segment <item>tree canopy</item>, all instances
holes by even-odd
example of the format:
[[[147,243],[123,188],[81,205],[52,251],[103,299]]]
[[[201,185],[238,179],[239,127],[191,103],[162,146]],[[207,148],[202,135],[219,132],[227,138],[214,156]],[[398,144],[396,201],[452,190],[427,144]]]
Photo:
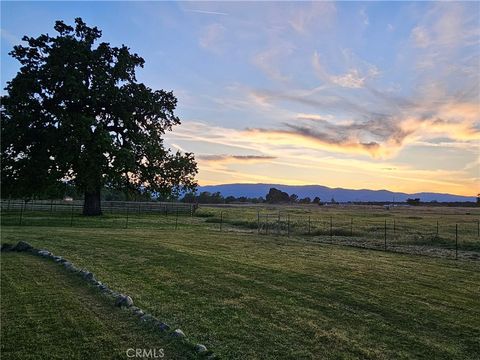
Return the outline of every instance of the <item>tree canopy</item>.
[[[151,89],[136,80],[136,70],[144,66],[144,59],[134,53],[126,46],[114,47],[104,41],[96,45],[102,34],[96,27],[89,27],[81,18],[77,18],[73,27],[61,21],[55,22],[56,37],[44,34],[35,38],[26,36],[22,40],[27,44],[15,46],[9,54],[21,63],[20,71],[6,86],[7,95],[1,97],[1,162],[3,195],[28,197],[63,182],[69,182],[85,194],[84,214],[96,215],[101,213],[100,192],[103,187],[138,191],[147,191],[164,194],[195,190],[197,166],[192,153],[173,152],[164,146],[163,135],[175,125],[181,124],[174,112],[178,101],[172,92]]]
[[[275,188],[270,188],[269,192],[266,196],[266,201],[269,203],[287,203],[291,201],[289,194]],[[297,199],[299,197],[295,195]]]
[[[416,206],[420,205],[420,198],[416,198],[412,199],[413,198],[408,198],[406,201],[407,204],[409,205]]]

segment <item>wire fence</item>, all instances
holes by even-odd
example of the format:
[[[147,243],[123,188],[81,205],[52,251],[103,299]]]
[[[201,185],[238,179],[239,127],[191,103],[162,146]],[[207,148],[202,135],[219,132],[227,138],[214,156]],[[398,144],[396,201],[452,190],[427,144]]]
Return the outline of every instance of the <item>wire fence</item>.
[[[372,249],[451,258],[480,260],[480,222],[476,215],[435,218],[418,216],[396,216],[363,212],[349,216],[337,213],[330,214],[317,212],[310,214],[298,214],[294,211],[271,211],[267,209],[235,208],[201,208],[199,212],[194,204],[175,203],[103,202],[101,207],[105,215],[98,217],[87,217],[81,215],[83,203],[79,202],[45,201],[25,202],[3,200],[1,204],[2,213],[1,226],[51,226],[55,227],[165,229],[174,230],[190,228],[216,232],[240,232],[254,234],[258,236],[271,236],[282,237],[287,241],[294,238],[315,242],[358,247]]]
[[[145,202],[123,201],[102,201],[102,212],[106,214],[111,214],[127,212],[141,214],[149,213],[166,214],[176,214],[176,213],[192,215],[198,207],[194,204],[189,204],[177,202]],[[0,202],[1,210],[5,212],[14,211],[48,211],[52,213],[57,212],[63,213],[72,211],[76,213],[82,212],[83,208],[83,200],[76,200],[72,201],[62,200],[29,200],[31,201],[3,199]]]
[[[367,217],[363,216],[349,217],[340,214],[330,215],[299,215],[287,212],[272,212],[258,211],[255,217],[251,216],[238,217],[238,214],[223,210],[206,219],[206,223],[217,223],[217,231],[236,231],[240,228],[260,235],[281,236],[287,238],[296,237],[315,242],[336,244],[380,250],[453,258],[480,260],[480,220],[469,218],[442,218],[438,220],[416,216],[405,216],[397,218],[390,216],[382,218],[378,216]]]

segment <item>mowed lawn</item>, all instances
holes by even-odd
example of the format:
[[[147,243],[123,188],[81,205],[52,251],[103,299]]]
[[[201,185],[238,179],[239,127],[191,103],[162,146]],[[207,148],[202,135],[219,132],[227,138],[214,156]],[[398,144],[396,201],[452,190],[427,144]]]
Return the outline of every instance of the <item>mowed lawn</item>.
[[[182,329],[191,340],[204,344],[223,359],[349,359],[358,358],[391,359],[395,358],[478,359],[480,352],[480,263],[466,262],[390,253],[306,242],[293,238],[217,232],[205,228],[172,230],[150,229],[94,229],[4,226],[2,230],[2,242],[26,240],[36,247],[44,247],[95,273],[100,280],[116,290],[131,295],[136,303],[173,327]],[[56,264],[38,260],[28,264],[10,258],[26,259],[27,255],[2,254],[2,343],[20,352],[33,347],[8,336],[11,327],[21,326],[21,316],[18,325],[12,315],[14,309],[22,315],[28,305],[28,298],[15,291],[14,270],[34,272],[51,270],[54,274],[63,270]],[[56,288],[73,317],[77,305],[69,294],[80,287],[65,280]],[[112,312],[112,321],[124,322],[118,310],[108,306],[100,312]],[[86,306],[79,310],[87,317],[103,317]],[[75,343],[59,335],[57,343],[65,342],[65,347],[75,347]],[[38,341],[39,328],[27,329],[34,336],[32,342]],[[123,339],[112,338],[106,346],[121,348],[116,342]],[[44,291],[41,283],[28,291]],[[91,336],[103,330],[91,326]],[[9,319],[9,329],[5,329],[4,318]],[[48,309],[55,304],[44,303],[43,307]],[[11,299],[22,298],[18,305]]]
[[[1,259],[1,359],[125,359],[127,353],[132,354],[137,349],[154,349],[158,355],[163,348],[164,359],[197,359],[193,348],[139,323],[138,319],[128,312],[113,307],[113,300],[101,295],[98,291],[77,277],[67,273],[64,268],[48,260],[22,253],[3,253]]]

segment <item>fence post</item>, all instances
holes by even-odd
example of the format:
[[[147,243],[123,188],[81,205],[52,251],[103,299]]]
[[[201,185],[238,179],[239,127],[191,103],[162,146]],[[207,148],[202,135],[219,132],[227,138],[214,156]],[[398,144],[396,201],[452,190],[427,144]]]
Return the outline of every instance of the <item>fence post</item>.
[[[290,214],[287,214],[287,236],[290,237]]]
[[[393,220],[393,237],[394,241],[396,237],[396,222],[394,218]]]
[[[477,237],[480,237],[480,220],[477,220]]]
[[[7,208],[7,213],[10,209],[10,198],[8,199]]]
[[[308,221],[308,233],[310,236],[311,230],[311,217],[309,214]]]
[[[351,218],[351,225],[350,223],[351,227],[350,236],[353,237],[353,218]]]
[[[280,212],[278,213],[277,228],[277,235],[280,235]]]
[[[51,200],[50,207],[50,212],[53,213],[53,200]]]
[[[23,209],[23,204],[19,204],[21,205],[20,208],[20,216],[19,223],[20,227],[22,225]]]
[[[268,220],[269,214],[267,214],[265,218],[265,234],[268,235]]]
[[[129,209],[127,204],[126,211],[126,221],[125,226],[126,230],[128,228],[129,214]]]
[[[333,235],[333,223],[332,216],[330,216],[330,237],[334,236]]]
[[[223,224],[223,211],[221,211],[220,227],[220,232],[222,232]]]
[[[177,230],[178,226],[178,207],[176,210],[175,226],[175,230]]]
[[[457,261],[458,257],[458,224],[456,224],[455,233],[455,258]]]
[[[384,229],[384,249],[386,252],[387,248],[387,221],[385,218]]]
[[[73,217],[74,209],[74,205],[72,202],[71,211],[70,226],[71,228],[73,225]]]
[[[437,219],[436,224],[436,237],[438,240],[439,232],[439,223]]]
[[[260,234],[260,211],[257,211],[257,234]]]

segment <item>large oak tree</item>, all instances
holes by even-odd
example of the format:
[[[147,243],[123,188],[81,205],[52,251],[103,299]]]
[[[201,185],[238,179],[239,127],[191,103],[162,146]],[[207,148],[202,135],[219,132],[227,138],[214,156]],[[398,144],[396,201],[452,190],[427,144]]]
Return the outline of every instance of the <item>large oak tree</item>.
[[[58,20],[54,27],[57,36],[42,35],[22,38],[26,45],[16,45],[10,55],[20,62],[21,68],[17,74],[6,86],[7,95],[1,97],[1,154],[2,186],[3,196],[10,194],[29,196],[40,193],[53,184],[68,180],[85,194],[84,215],[101,215],[100,190],[107,187],[134,191],[149,191],[164,194],[177,193],[183,190],[193,190],[196,186],[195,178],[197,166],[192,153],[173,152],[164,146],[162,136],[181,120],[174,114],[177,102],[173,93],[160,90],[154,91],[136,80],[135,71],[144,65],[144,59],[130,51],[127,46],[113,47],[104,42],[97,44],[102,32],[95,27],[89,27],[78,17],[73,27]]]

